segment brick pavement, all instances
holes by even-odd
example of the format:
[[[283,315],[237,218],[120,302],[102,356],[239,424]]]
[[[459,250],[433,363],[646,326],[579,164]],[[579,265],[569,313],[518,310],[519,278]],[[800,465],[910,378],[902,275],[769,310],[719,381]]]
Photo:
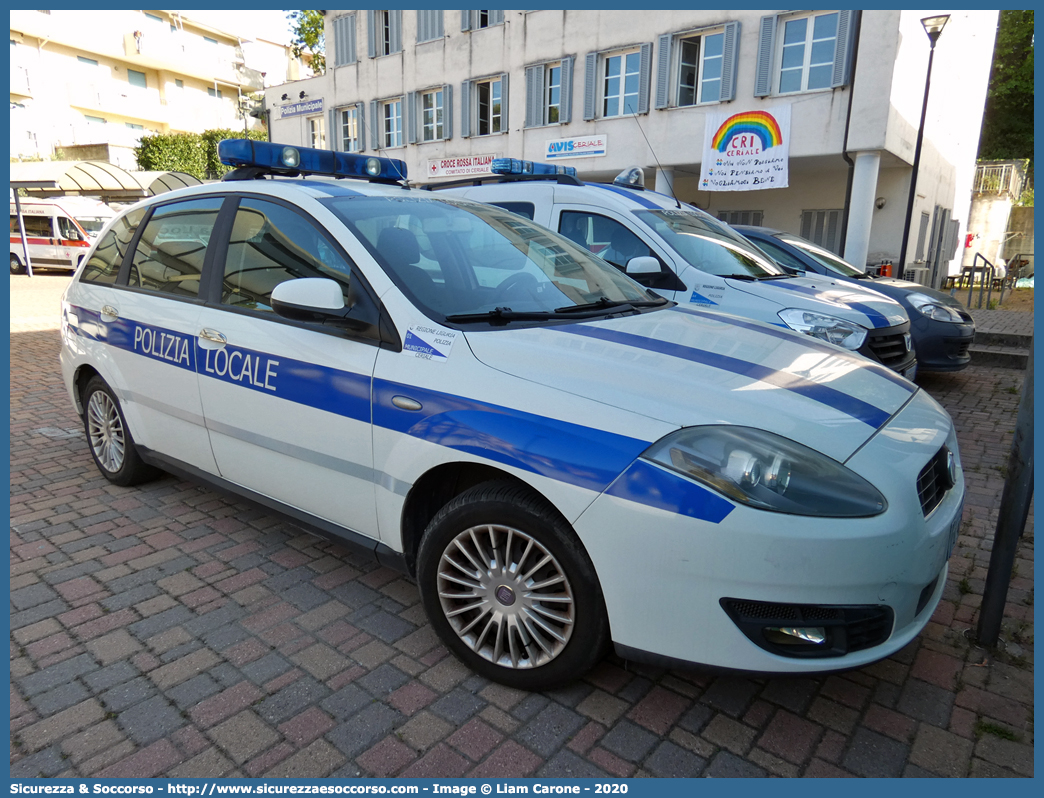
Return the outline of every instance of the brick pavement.
[[[964,635],[976,622],[1021,384],[1022,372],[973,366],[955,375],[924,375],[920,384],[948,408],[958,427],[968,484],[964,523],[943,599],[925,633],[893,657],[861,670],[830,676],[770,679],[639,667],[609,656],[585,679],[553,693],[530,694],[498,686],[470,673],[441,647],[424,618],[413,583],[247,504],[171,477],[130,490],[112,486],[98,474],[59,379],[57,322],[46,322],[65,278],[12,278],[11,401],[11,776],[25,776],[338,776],[1028,776],[1033,774],[1033,530],[1031,514],[1008,598],[1001,651],[985,652]]]

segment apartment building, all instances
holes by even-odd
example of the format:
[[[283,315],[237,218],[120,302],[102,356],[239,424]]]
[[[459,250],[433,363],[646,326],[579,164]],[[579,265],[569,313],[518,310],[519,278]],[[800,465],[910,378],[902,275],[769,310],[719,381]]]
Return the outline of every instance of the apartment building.
[[[324,75],[267,90],[273,140],[334,149],[377,152],[406,160],[413,182],[432,182],[485,171],[493,155],[554,162],[576,167],[582,179],[607,180],[634,164],[645,169],[647,183],[736,223],[758,223],[807,236],[860,264],[898,260],[931,46],[920,19],[941,12],[897,11],[538,10],[534,11],[326,10],[327,71]],[[936,47],[907,264],[919,280],[938,283],[960,262],[953,257],[968,213],[976,152],[998,18],[997,11],[953,11]],[[746,191],[708,191],[700,183],[706,129],[716,114],[785,110],[791,116],[788,187]]]
[[[60,149],[69,152],[88,145],[108,145],[109,158],[124,168],[136,168],[130,151],[143,133],[201,132],[213,128],[256,129],[261,122],[246,112],[248,95],[302,76],[301,62],[292,58],[287,44],[246,38],[215,28],[174,11],[112,10],[14,10],[10,11],[11,157],[51,159]]]

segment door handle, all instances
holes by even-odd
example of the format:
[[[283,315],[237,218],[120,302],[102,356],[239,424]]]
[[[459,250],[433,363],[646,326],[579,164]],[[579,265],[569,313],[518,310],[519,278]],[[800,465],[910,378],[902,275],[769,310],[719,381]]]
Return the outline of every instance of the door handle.
[[[119,317],[119,314],[117,309],[110,305],[104,305],[100,312],[102,316],[108,317],[112,319],[115,319]]]
[[[226,337],[220,332],[204,328],[199,333],[199,337],[220,345],[225,345],[227,341]]]

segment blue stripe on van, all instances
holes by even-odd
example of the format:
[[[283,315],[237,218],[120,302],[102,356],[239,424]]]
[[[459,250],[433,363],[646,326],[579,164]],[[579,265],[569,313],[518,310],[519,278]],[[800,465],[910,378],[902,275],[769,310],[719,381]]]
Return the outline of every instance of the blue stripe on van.
[[[553,328],[554,330],[654,352],[706,365],[750,378],[800,395],[843,413],[876,429],[884,425],[890,417],[889,413],[857,398],[843,393],[835,389],[798,376],[725,355],[606,328],[583,325],[567,325]]]
[[[772,285],[814,297],[831,304],[837,304],[846,306],[863,313],[873,324],[875,329],[886,328],[895,325],[883,314],[871,306],[861,302],[826,300],[821,299],[823,292],[809,287],[797,284],[785,279],[774,281]]]
[[[585,185],[599,188],[614,192],[631,200],[645,208],[657,210],[661,210],[662,206],[642,196],[643,192],[624,188],[610,184],[596,183],[585,183]]]
[[[753,330],[770,336],[790,341],[818,352],[855,363],[911,393],[916,392],[917,388],[896,372],[882,364],[846,350],[835,347],[813,337],[796,332],[785,326],[778,328],[769,324],[756,322],[718,312],[713,312],[677,305],[671,310],[705,318],[714,321]],[[794,341],[795,336],[800,336],[800,340]]]

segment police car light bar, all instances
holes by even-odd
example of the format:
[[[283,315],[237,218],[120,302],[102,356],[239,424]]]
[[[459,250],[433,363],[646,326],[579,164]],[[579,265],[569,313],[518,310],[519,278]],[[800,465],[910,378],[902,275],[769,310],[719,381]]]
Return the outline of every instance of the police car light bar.
[[[218,143],[218,157],[222,163],[235,167],[255,167],[275,173],[303,174],[397,182],[407,180],[407,166],[402,160],[300,147],[241,139],[225,139]]]
[[[495,174],[506,175],[557,175],[561,174],[575,177],[577,173],[575,167],[569,167],[536,163],[532,161],[507,158],[497,158],[492,161],[491,172]]]

